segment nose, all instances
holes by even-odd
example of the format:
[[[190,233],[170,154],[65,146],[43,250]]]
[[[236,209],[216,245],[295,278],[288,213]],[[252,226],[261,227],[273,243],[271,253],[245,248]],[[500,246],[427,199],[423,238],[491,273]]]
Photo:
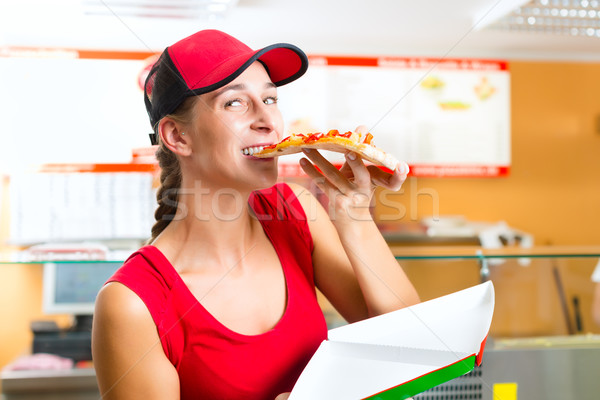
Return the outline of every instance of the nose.
[[[252,124],[252,129],[267,134],[272,132],[276,130],[278,123],[281,119],[281,115],[279,110],[276,104],[272,104],[268,105],[261,100],[254,102],[254,116]]]

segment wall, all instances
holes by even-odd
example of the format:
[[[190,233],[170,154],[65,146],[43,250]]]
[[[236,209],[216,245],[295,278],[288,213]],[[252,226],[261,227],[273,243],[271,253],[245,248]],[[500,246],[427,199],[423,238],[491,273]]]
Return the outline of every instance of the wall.
[[[20,355],[29,353],[33,337],[29,329],[31,321],[43,319],[56,321],[60,326],[64,326],[70,322],[68,316],[63,315],[49,316],[44,315],[42,311],[42,280],[43,268],[41,264],[0,264],[0,369]],[[8,220],[8,179],[0,177],[0,227],[0,244],[5,243],[8,236],[9,225]],[[0,245],[0,258],[2,251],[18,250],[18,248]]]
[[[504,220],[510,225],[533,234],[537,244],[600,244],[600,134],[596,125],[600,111],[600,64],[564,63],[511,62],[512,120],[512,169],[510,177],[495,179],[468,179],[454,178],[436,179],[410,178],[396,198],[406,206],[409,213],[402,221],[410,220],[410,211],[416,211],[416,218],[431,215],[433,208],[432,199],[438,198],[439,213],[443,215],[463,214],[472,220],[493,221]],[[0,265],[0,344],[0,369],[30,345],[29,321],[41,317],[41,267],[33,265]],[[470,270],[470,266],[450,269],[452,265],[442,265],[428,271],[439,277],[435,281],[423,274],[424,268],[409,266],[409,272],[419,286],[424,288],[424,298],[446,291],[443,274],[465,276],[464,282],[456,282],[456,289],[465,284],[477,283],[477,275]],[[529,279],[526,284],[513,288],[521,292],[537,293],[538,298],[521,298],[522,302],[535,301],[551,294],[532,289],[544,290],[536,279]],[[577,285],[586,293],[591,293],[591,285],[585,276],[594,263],[589,259],[579,270]],[[511,276],[499,279],[498,284],[512,290],[508,279],[517,279],[515,271],[506,269]],[[391,211],[379,206],[376,211],[377,216]],[[528,327],[527,334],[538,333],[537,327]],[[552,326],[547,328],[561,333],[563,328]],[[546,290],[555,290],[549,284]],[[433,197],[425,193],[435,193]]]
[[[401,221],[409,221],[414,210],[418,219],[432,214],[435,205],[439,207],[440,215],[464,215],[472,221],[506,221],[509,225],[533,234],[537,244],[600,244],[600,64],[521,62],[510,62],[511,80],[512,166],[510,177],[493,179],[449,178],[410,178],[396,198],[389,196],[390,201],[402,203],[407,209],[407,214]],[[376,210],[377,215],[388,214],[394,211],[380,206]]]
[[[441,215],[463,215],[473,221],[506,221],[510,226],[533,234],[536,245],[600,245],[600,64],[523,62],[511,62],[512,169],[509,177],[488,179],[450,178],[409,178],[399,193],[388,197],[389,203],[400,203],[406,210],[401,222],[416,221],[437,212]],[[577,259],[535,260],[531,267],[523,268],[512,263],[492,269],[491,277],[497,288],[497,305],[493,331],[505,336],[524,335],[563,334],[567,332],[553,271],[557,269],[563,281],[569,312],[573,315],[572,297],[577,295],[580,299],[584,329],[600,333],[600,327],[592,321],[591,308],[593,285],[589,278],[598,259]],[[403,262],[404,266],[424,299],[438,296],[477,283],[476,263],[438,262]],[[389,216],[395,211],[391,208],[377,205],[376,216]]]

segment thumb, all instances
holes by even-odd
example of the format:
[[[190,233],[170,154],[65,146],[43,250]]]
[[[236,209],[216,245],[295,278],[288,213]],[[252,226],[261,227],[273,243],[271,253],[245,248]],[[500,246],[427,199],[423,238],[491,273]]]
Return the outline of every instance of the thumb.
[[[365,125],[359,125],[355,130],[355,132],[360,133],[367,133],[368,131],[368,127]]]

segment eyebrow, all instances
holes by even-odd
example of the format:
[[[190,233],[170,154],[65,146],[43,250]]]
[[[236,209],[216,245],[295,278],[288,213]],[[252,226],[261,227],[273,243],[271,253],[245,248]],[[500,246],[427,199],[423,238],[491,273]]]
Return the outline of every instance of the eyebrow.
[[[226,86],[218,90],[214,93],[214,97],[217,97],[228,91],[235,91],[244,90],[247,88],[245,84],[241,83],[239,84],[235,84]],[[277,86],[272,82],[266,82],[264,86],[265,89],[276,88]]]

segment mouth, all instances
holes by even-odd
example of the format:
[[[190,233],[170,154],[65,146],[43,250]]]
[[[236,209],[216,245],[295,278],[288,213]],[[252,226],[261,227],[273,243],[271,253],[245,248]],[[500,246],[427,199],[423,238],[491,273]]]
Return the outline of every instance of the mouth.
[[[263,145],[259,145],[251,146],[241,149],[242,154],[248,156],[252,156],[257,153],[263,150],[263,148],[269,145],[270,144],[265,144]]]

